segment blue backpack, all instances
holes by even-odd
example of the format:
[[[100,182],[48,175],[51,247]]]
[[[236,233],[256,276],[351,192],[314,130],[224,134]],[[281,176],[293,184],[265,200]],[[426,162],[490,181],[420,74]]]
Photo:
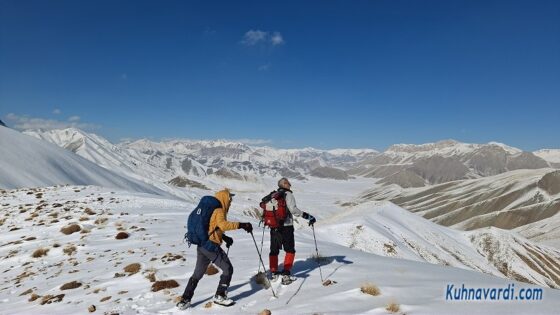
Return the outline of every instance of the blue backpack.
[[[189,245],[194,244],[201,246],[207,250],[215,252],[219,250],[219,245],[209,240],[209,237],[214,231],[209,234],[209,228],[210,220],[215,209],[223,207],[217,198],[210,196],[204,196],[200,201],[196,208],[192,211],[188,217],[187,226],[187,232],[185,235]]]

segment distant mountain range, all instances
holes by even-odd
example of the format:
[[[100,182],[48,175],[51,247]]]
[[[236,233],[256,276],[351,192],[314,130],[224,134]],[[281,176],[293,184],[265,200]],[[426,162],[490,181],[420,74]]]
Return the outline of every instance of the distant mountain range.
[[[472,144],[462,143],[452,140],[448,140],[435,143],[416,145],[407,145],[401,144],[392,146],[384,152],[348,171],[349,174],[376,178],[382,178],[381,183],[388,184],[396,184],[404,188],[415,187],[422,187],[457,180],[478,178],[500,174],[509,171],[521,169],[529,169],[552,168],[560,166],[556,161],[560,158],[560,150],[542,150],[535,153],[527,152],[502,144],[494,142],[486,144]]]
[[[253,218],[250,210],[265,184],[261,180],[283,176],[308,181],[313,191],[307,192],[318,205],[325,196],[344,196],[335,181],[324,181],[316,178],[347,180],[353,177],[371,177],[379,179],[373,187],[355,186],[368,178],[348,183],[351,187],[365,190],[356,199],[342,201],[319,214],[326,217],[318,231],[322,240],[381,255],[459,267],[556,288],[560,287],[559,265],[560,253],[560,170],[555,169],[558,150],[541,150],[531,154],[499,143],[467,144],[450,140],[424,145],[396,145],[381,153],[370,149],[349,150],[287,149],[256,147],[229,141],[208,141],[176,140],[159,142],[144,140],[114,144],[99,136],[72,128],[60,130],[19,132],[6,128],[0,128],[0,147],[9,148],[0,158],[0,188],[48,186],[57,184],[94,185],[162,195],[171,194],[192,202],[212,189],[233,183],[238,187],[244,211],[236,214]],[[323,194],[314,191],[326,185],[333,188]],[[405,185],[410,180],[416,185]],[[422,216],[408,213],[404,209]]]

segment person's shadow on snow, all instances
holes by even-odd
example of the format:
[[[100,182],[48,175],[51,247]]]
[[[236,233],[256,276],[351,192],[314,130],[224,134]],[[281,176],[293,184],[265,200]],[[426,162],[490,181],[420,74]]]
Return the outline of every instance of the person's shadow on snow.
[[[296,260],[292,268],[292,275],[293,275],[304,280],[295,282],[300,283],[298,288],[286,304],[290,303],[293,297],[297,295],[306,281],[310,276],[310,274],[321,266],[322,267],[330,264],[336,262],[340,264],[326,276],[323,280],[325,280],[332,276],[340,267],[354,263],[346,259],[346,256],[327,256],[325,257],[310,257],[305,260]],[[254,275],[249,282],[251,289],[230,297],[232,299],[236,301],[252,295],[261,290],[267,290],[264,286],[257,283]],[[228,291],[232,292],[246,285],[247,281],[243,283],[231,286]],[[322,270],[322,272],[326,272],[326,270]],[[317,278],[320,279],[318,273]]]

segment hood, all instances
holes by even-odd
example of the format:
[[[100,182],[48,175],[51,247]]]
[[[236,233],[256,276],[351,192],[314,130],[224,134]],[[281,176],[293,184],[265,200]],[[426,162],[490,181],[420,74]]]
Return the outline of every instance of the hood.
[[[218,191],[215,195],[215,196],[220,202],[223,208],[226,212],[229,210],[230,204],[230,191],[227,189],[223,189],[225,190]]]

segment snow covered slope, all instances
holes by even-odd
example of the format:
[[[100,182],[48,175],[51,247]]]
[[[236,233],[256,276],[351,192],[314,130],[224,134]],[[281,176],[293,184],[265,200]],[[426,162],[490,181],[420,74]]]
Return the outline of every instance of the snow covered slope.
[[[321,239],[380,255],[413,260],[473,270],[554,288],[560,288],[560,250],[538,245],[517,235],[512,232],[495,228],[463,232],[451,229],[426,220],[389,202],[370,202],[354,207],[348,208],[324,221],[318,230]]]
[[[412,314],[555,314],[559,308],[560,291],[537,287],[464,269],[380,256],[333,243],[325,235],[331,224],[317,225],[319,252],[324,257],[321,269],[311,257],[315,250],[313,235],[307,226],[296,230],[297,253],[293,271],[299,280],[289,286],[274,285],[279,298],[273,299],[269,290],[264,290],[252,279],[257,270],[258,258],[252,237],[242,230],[229,232],[235,241],[228,254],[235,268],[228,295],[238,303],[228,309],[207,303],[216,290],[219,275],[205,276],[199,284],[193,300],[194,308],[189,311],[178,311],[174,306],[194,268],[196,253],[194,247],[188,248],[182,241],[185,219],[195,204],[140,194],[121,193],[97,187],[70,187],[1,191],[0,258],[0,314],[84,314],[92,304],[98,313],[141,314],[255,314],[267,308],[274,314],[386,314],[386,305],[393,303],[399,306],[399,313]],[[502,300],[461,302],[446,300],[448,286],[473,288],[502,289],[513,283],[517,295],[522,288],[542,290],[542,301]],[[400,218],[402,213],[387,214],[392,208],[383,206],[381,210],[372,209],[374,216],[388,224],[392,221],[405,223],[414,217]],[[250,196],[236,196],[230,216],[231,220],[247,220],[242,207]],[[176,280],[179,286],[153,292],[153,280]],[[361,292],[360,287],[366,284],[375,285],[381,294],[373,296]],[[62,234],[61,229],[71,224],[78,224],[81,230],[71,234]],[[419,226],[411,221],[412,226],[398,228],[410,235]],[[320,270],[324,277],[337,282],[329,286],[322,286]],[[129,233],[127,239],[115,239],[119,232]],[[382,236],[378,229],[381,225],[373,228],[377,236]],[[462,238],[454,244],[460,246],[466,241]]]
[[[124,177],[101,167],[75,154],[48,142],[42,141],[5,127],[0,127],[0,188],[38,187],[64,184],[87,185],[96,185],[106,187],[117,188],[130,191],[147,192],[157,194],[164,193],[152,186],[133,179]]]
[[[560,149],[543,149],[533,152],[536,156],[537,156],[551,163],[555,164],[560,165]]]
[[[535,170],[519,170],[479,179],[456,181],[423,188],[403,189],[395,185],[377,185],[362,194],[357,203],[375,200],[389,200],[400,206],[425,217],[439,224],[463,230],[470,230],[485,227],[495,226],[504,229],[518,229],[525,236],[531,239],[554,241],[560,241],[559,234],[549,234],[560,228],[560,171],[552,169],[539,169]],[[543,224],[549,227],[542,228]]]

